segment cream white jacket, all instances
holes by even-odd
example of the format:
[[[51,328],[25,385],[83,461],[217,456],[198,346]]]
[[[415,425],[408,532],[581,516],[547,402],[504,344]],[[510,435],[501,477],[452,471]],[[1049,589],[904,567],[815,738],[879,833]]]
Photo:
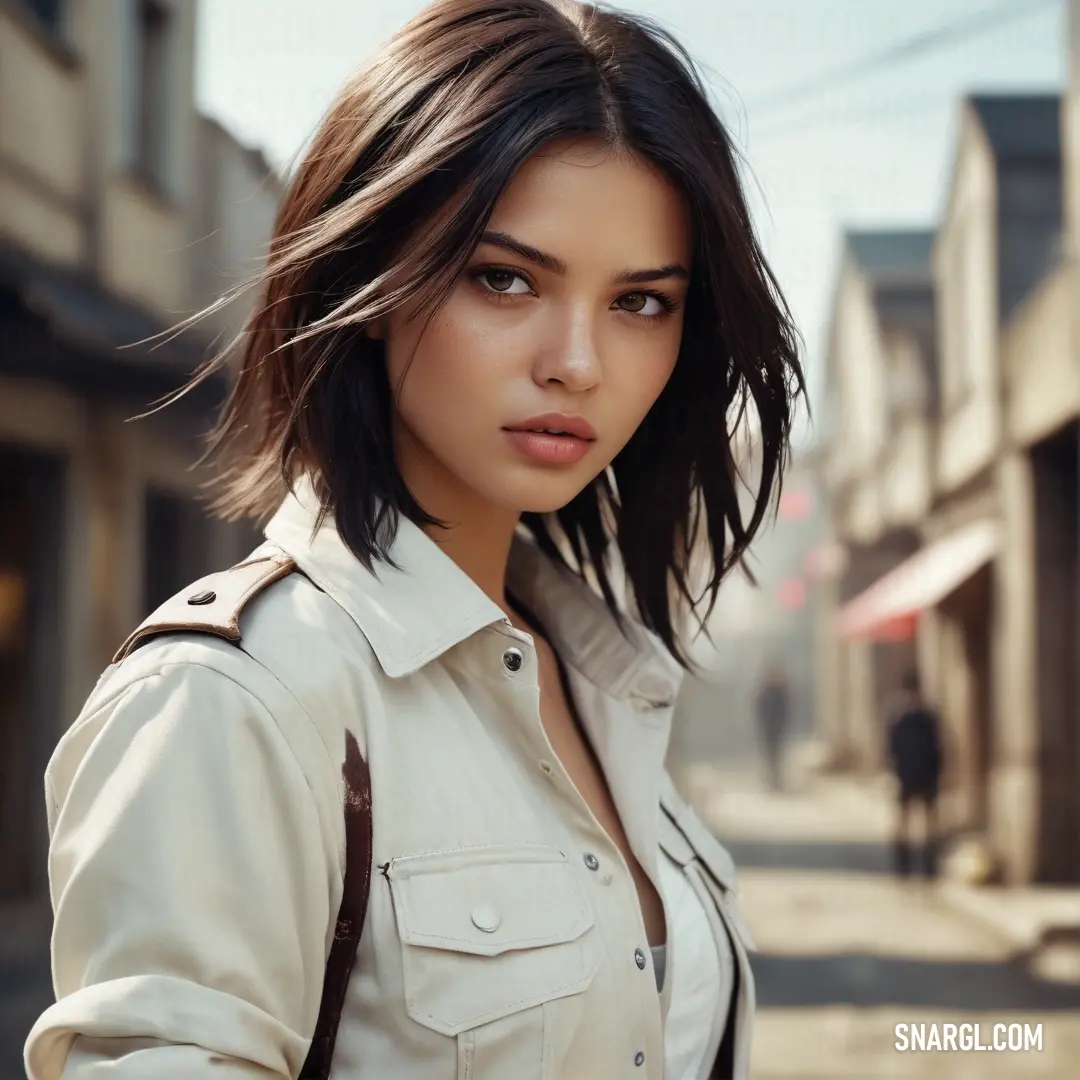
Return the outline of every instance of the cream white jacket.
[[[364,571],[328,522],[313,539],[314,499],[303,483],[268,525],[268,543],[251,557],[299,566],[243,604],[244,567],[200,581],[170,606],[219,590],[243,614],[227,632],[158,634],[105,672],[47,770],[56,1003],[36,1023],[25,1048],[30,1080],[297,1077],[312,1036],[342,888],[345,846],[342,769],[347,733],[355,735],[371,773],[373,862],[367,916],[342,1013],[332,1073],[339,1080],[662,1080],[665,993],[658,994],[635,888],[624,861],[557,761],[540,723],[536,659],[532,644],[419,528],[402,519],[391,554],[398,567]],[[594,592],[521,539],[514,542],[508,584],[542,621],[568,668],[569,685],[637,859],[657,886],[660,845],[679,863],[736,956],[735,1077],[747,1076],[754,990],[730,857],[674,793],[663,766],[680,670],[647,633],[632,625],[626,638]]]

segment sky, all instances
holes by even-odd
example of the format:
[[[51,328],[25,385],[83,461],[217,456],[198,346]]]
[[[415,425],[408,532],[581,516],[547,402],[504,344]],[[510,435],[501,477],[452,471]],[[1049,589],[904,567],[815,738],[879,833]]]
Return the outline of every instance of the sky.
[[[623,0],[613,6],[657,19],[685,44],[706,75],[718,110],[743,155],[745,181],[759,235],[805,342],[804,357],[813,401],[820,396],[823,346],[845,228],[934,227],[947,195],[962,96],[972,92],[1061,90],[1065,80],[1065,0]],[[203,111],[219,119],[242,143],[261,148],[274,164],[286,170],[299,154],[343,83],[378,45],[425,5],[423,0],[241,0],[200,0],[196,95]]]

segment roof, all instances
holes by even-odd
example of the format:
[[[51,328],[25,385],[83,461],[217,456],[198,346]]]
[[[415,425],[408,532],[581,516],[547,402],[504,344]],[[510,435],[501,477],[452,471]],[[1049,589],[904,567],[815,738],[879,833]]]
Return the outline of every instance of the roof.
[[[848,230],[845,235],[845,245],[852,258],[875,284],[886,284],[893,280],[904,279],[908,280],[929,277],[931,270],[931,257],[936,233],[930,230],[904,229],[900,230]]]
[[[260,147],[244,143],[217,117],[201,112],[197,115],[202,124],[214,130],[218,135],[234,145],[257,176],[270,178],[280,188],[283,182],[282,172],[271,164],[264,150]]]
[[[1059,158],[1061,151],[1061,99],[1059,94],[973,94],[967,100],[985,131],[993,152],[999,160]]]
[[[936,234],[932,229],[892,229],[888,230],[850,230],[844,235],[847,253],[869,280],[877,319],[884,330],[899,328],[914,336],[918,346],[929,396],[928,403],[931,409],[936,408],[937,380],[937,357],[934,314],[934,289],[931,260]]]
[[[50,354],[73,367],[55,373],[98,384],[127,384],[140,393],[150,384],[168,386],[162,393],[183,385],[207,355],[208,342],[195,331],[178,337],[157,317],[105,290],[99,283],[78,272],[44,262],[8,244],[0,245],[0,294],[12,298],[50,330],[57,343],[63,343],[68,349],[50,348]],[[46,377],[46,370],[33,368],[31,357],[6,356],[6,362],[21,362],[31,365],[27,373]]]

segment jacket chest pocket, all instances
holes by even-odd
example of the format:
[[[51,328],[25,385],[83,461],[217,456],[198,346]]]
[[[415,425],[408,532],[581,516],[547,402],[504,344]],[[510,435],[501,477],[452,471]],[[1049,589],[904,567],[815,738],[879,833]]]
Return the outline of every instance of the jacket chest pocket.
[[[474,1080],[498,1076],[543,1080],[550,1074],[559,1039],[559,1025],[573,1024],[578,1011],[565,1000],[585,992],[600,965],[600,950],[593,912],[573,867],[559,849],[535,845],[498,845],[419,854],[392,860],[387,868],[402,951],[403,978],[408,1016],[425,1027],[458,1040],[459,1075]]]

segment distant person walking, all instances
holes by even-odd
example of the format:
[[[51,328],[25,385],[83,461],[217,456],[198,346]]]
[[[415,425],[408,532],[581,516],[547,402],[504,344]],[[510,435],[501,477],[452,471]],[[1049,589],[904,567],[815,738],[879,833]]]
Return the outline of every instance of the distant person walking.
[[[777,665],[771,664],[766,670],[762,686],[758,694],[756,707],[758,730],[766,768],[766,779],[771,790],[780,791],[783,785],[783,773],[782,766],[783,746],[790,719],[790,693],[785,675]]]
[[[937,803],[943,758],[939,715],[923,698],[917,673],[912,670],[904,675],[901,691],[891,709],[888,730],[888,749],[892,768],[898,784],[898,820],[895,848],[896,870],[903,877],[911,873],[913,850],[911,836],[912,805],[921,802],[924,812],[924,839],[922,847],[922,866],[925,877],[936,875],[937,837]]]

